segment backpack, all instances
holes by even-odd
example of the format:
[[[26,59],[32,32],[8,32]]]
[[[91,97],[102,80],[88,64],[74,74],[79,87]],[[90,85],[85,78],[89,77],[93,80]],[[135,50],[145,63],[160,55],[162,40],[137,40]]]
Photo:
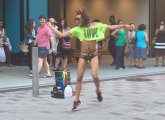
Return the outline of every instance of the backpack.
[[[63,69],[57,68],[55,71],[55,84],[52,91],[51,92],[51,96],[54,98],[60,98],[64,99],[66,95],[66,97],[68,97],[72,96],[71,92],[73,91],[69,88],[72,88],[69,86],[70,82],[70,74],[69,69],[65,68]]]

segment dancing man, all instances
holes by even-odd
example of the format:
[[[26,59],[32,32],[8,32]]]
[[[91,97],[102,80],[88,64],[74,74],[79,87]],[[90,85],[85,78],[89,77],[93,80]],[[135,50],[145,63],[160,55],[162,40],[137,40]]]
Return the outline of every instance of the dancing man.
[[[76,92],[74,104],[72,110],[74,111],[78,109],[81,103],[80,99],[79,99],[82,86],[82,81],[84,73],[86,68],[87,62],[90,62],[92,76],[96,87],[96,92],[98,101],[101,102],[103,99],[100,89],[100,83],[98,75],[98,67],[99,69],[98,60],[98,54],[96,48],[96,46],[97,42],[103,40],[105,36],[104,35],[107,29],[107,28],[112,29],[119,29],[125,27],[130,27],[127,25],[116,25],[108,26],[110,25],[95,22],[91,23],[90,20],[90,18],[86,10],[82,10],[82,9],[76,12],[77,14],[75,19],[76,23],[80,23],[79,24],[78,26],[71,29],[71,30],[64,33],[61,33],[50,24],[49,25],[52,30],[55,31],[58,36],[62,38],[72,36],[79,39],[81,43],[80,57],[78,62],[77,71],[77,75]]]

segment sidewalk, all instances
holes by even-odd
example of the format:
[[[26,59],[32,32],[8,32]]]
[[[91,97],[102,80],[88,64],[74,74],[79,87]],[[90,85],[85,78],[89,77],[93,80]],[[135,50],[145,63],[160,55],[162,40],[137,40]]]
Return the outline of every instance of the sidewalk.
[[[129,67],[128,61],[126,59],[126,64],[127,68],[124,70],[117,70],[113,67],[115,66],[110,66],[110,62],[104,62],[100,64],[99,74],[100,80],[112,79],[124,77],[134,76],[155,74],[160,73],[165,73],[165,67],[153,67],[155,62],[154,59],[150,59],[148,58],[145,62],[145,64],[146,68],[142,69],[133,68]],[[28,75],[28,67],[26,66],[16,66],[12,67],[0,66],[0,91],[7,90],[8,90],[31,87],[32,85],[32,80]],[[53,77],[51,78],[40,78],[39,81],[40,86],[44,86],[53,85],[54,83],[54,73],[52,73]],[[71,82],[73,85],[76,81],[76,65],[70,65],[69,70],[70,68],[71,76]],[[91,82],[92,80],[90,69],[90,67],[88,66],[84,76],[84,82]],[[42,76],[41,74],[40,76]]]
[[[83,84],[80,99],[82,103],[79,110],[75,112],[72,112],[71,109],[73,105],[74,97],[63,99],[59,99],[51,98],[50,92],[52,89],[52,87],[48,86],[44,88],[40,88],[40,93],[38,97],[32,97],[32,90],[24,88],[31,87],[32,83],[32,79],[28,78],[28,68],[25,66],[21,66],[9,67],[1,66],[0,69],[0,120],[105,120],[103,119],[110,120],[165,120],[165,75],[159,73],[165,73],[165,67],[153,67],[154,63],[153,59],[148,59],[145,64],[147,68],[143,69],[131,68],[129,67],[124,70],[115,70],[114,67],[110,66],[108,62],[105,62],[100,65],[100,70],[99,74],[101,82],[101,89],[103,97],[103,102],[99,103],[96,98],[95,87],[92,81],[89,66],[86,72],[84,78],[85,83]],[[76,83],[76,65],[72,65],[70,68],[72,81],[72,86],[75,91],[74,81]],[[53,78],[49,79],[40,79],[40,85],[45,86],[54,84],[54,79]],[[2,90],[8,90],[11,92],[5,92]],[[20,91],[15,91],[21,89]],[[128,63],[125,64],[128,66]]]
[[[75,112],[71,111],[73,104],[74,97],[63,99],[59,99],[51,98],[50,95],[51,87],[44,88],[40,89],[40,93],[39,97],[32,97],[32,90],[27,90],[8,92],[0,93],[0,120],[165,120],[165,75],[152,75],[152,78],[149,74],[149,76],[142,76],[144,77],[139,76],[138,78],[130,77],[124,79],[110,80],[101,82],[101,89],[103,97],[103,102],[99,103],[96,98],[95,88],[93,83],[89,83],[83,84],[82,90],[81,94],[80,99],[82,103],[79,110]],[[75,91],[75,85],[71,85],[73,88]]]

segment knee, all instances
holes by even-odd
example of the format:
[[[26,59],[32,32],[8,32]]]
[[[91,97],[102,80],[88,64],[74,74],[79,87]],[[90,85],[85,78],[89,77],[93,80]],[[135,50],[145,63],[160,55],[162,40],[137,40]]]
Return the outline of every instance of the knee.
[[[78,83],[82,83],[83,76],[78,76],[77,81]]]
[[[98,81],[99,79],[97,75],[93,75],[93,79],[94,81]]]

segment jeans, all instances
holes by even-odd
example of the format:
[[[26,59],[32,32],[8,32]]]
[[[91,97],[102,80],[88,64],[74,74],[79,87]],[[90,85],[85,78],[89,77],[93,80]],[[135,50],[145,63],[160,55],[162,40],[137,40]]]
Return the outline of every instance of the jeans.
[[[32,70],[32,43],[28,43],[28,54],[27,52],[28,60],[28,65],[30,70]]]
[[[112,56],[114,60],[114,64],[115,63],[116,55],[116,49],[115,51],[116,48],[115,41],[114,37],[111,36],[108,43],[108,48],[109,52]]]
[[[135,57],[135,47],[133,46],[128,46],[129,52],[129,56],[128,57],[131,63],[134,61]]]
[[[116,46],[116,69],[123,68],[125,68],[124,63],[124,58],[125,46]]]

